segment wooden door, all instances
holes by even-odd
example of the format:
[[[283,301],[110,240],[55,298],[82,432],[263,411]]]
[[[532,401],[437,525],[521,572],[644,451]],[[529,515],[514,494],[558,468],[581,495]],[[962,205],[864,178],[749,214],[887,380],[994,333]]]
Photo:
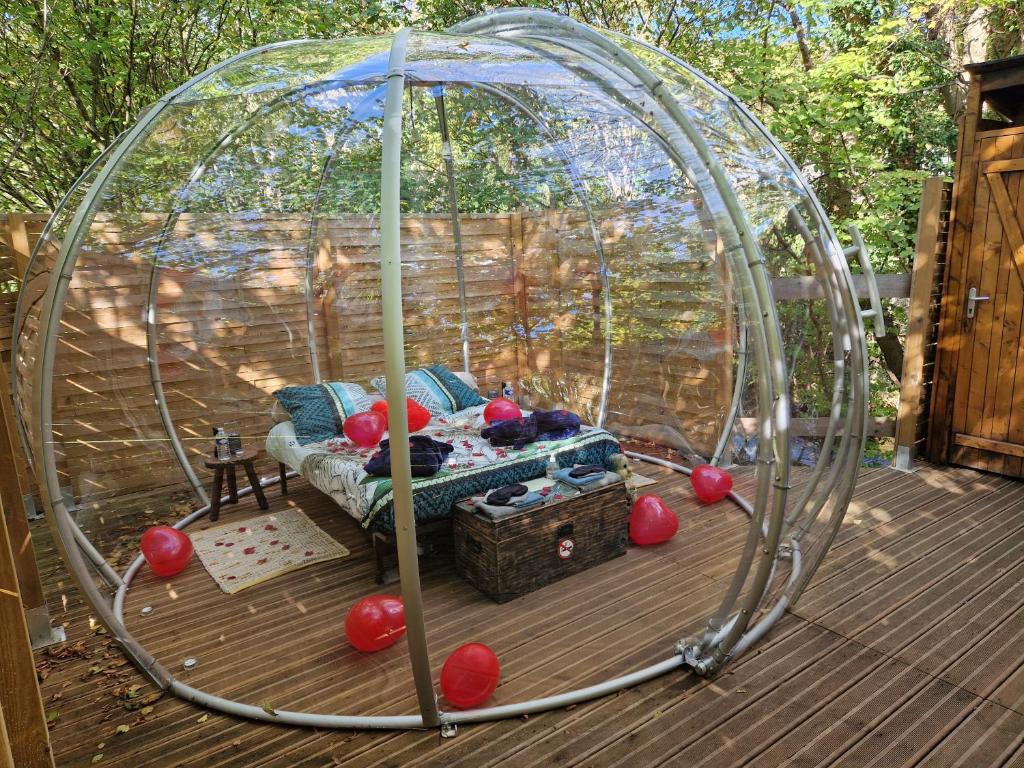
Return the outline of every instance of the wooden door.
[[[969,157],[973,167],[965,169],[961,161],[959,199],[954,199],[954,227],[950,241],[949,267],[954,270],[947,282],[944,298],[944,327],[940,334],[940,353],[944,353],[939,374],[946,380],[948,405],[936,421],[946,423],[945,461],[1014,476],[1024,476],[1024,338],[1021,331],[1024,299],[1024,133],[1019,128],[976,133]]]

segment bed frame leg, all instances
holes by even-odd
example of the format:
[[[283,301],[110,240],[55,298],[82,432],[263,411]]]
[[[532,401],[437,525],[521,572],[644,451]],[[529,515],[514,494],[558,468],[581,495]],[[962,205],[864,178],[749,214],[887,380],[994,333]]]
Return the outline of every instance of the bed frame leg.
[[[282,495],[288,495],[287,478],[288,467],[283,463],[279,461],[279,472],[280,486]]]

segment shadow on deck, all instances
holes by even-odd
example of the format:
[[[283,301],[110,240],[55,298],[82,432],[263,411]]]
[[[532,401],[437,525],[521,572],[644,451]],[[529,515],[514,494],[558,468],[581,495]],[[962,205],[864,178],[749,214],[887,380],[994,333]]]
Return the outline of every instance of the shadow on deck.
[[[862,471],[844,529],[801,603],[755,648],[711,681],[674,673],[595,702],[524,718],[465,727],[451,740],[434,732],[342,732],[287,728],[210,713],[152,689],[91,622],[42,528],[34,532],[54,620],[66,623],[69,643],[38,655],[47,709],[56,712],[52,736],[59,766],[190,766],[559,765],[918,765],[1024,765],[1024,484],[967,470],[921,466],[912,476],[875,468]],[[317,492],[298,480],[287,498],[270,489],[272,509],[300,508],[353,551],[350,558],[305,569],[231,596],[222,594],[198,563],[169,583],[142,574],[129,593],[125,614],[135,636],[186,681],[216,693],[274,707],[352,714],[415,712],[415,703],[404,646],[390,655],[358,656],[343,641],[343,613],[355,598],[373,592],[372,562],[354,523]],[[640,550],[500,607],[445,570],[423,574],[427,622],[436,674],[450,649],[472,638],[493,644],[504,662],[495,704],[602,680],[665,657],[672,641],[696,629],[726,585],[746,519],[733,509],[693,508],[677,478],[661,477],[657,490],[679,510],[684,525],[670,549]],[[225,509],[225,523],[257,513],[252,501]],[[185,656],[200,658],[196,671],[179,672]],[[139,615],[146,604],[156,609],[147,619]]]

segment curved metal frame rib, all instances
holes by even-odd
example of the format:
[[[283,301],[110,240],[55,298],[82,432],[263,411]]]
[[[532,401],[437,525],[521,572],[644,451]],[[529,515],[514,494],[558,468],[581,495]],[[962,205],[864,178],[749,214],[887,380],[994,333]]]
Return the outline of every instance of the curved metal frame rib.
[[[437,85],[433,93],[441,138],[441,147],[442,159],[445,169],[451,223],[454,242],[460,313],[460,336],[463,358],[463,371],[470,375],[469,321],[468,317],[463,246],[461,230],[461,219],[458,204],[454,159],[448,125],[444,96],[444,85]]]

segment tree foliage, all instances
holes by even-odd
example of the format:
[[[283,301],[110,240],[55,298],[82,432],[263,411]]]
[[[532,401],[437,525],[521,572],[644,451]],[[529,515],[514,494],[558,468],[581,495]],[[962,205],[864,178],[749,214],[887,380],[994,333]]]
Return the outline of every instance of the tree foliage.
[[[645,39],[674,53],[725,85],[751,106],[810,178],[838,231],[855,222],[871,245],[876,272],[905,271],[911,259],[920,181],[928,175],[949,173],[964,89],[960,71],[963,63],[1021,51],[1023,13],[1015,0],[950,0],[914,5],[888,0],[640,0],[533,0],[529,3]],[[12,210],[50,210],[90,161],[136,120],[146,105],[219,60],[255,46],[284,39],[340,37],[389,31],[403,25],[439,30],[494,5],[480,0],[418,0],[414,2],[331,0],[51,0],[6,0],[0,11],[0,207]],[[467,210],[484,210],[525,197],[564,194],[528,177],[526,158],[515,155],[527,142],[521,137],[461,148],[464,171],[458,197]],[[437,131],[429,129],[430,103],[418,104],[423,132],[412,137],[411,148],[432,161],[406,178],[407,198],[425,210],[440,206],[446,192],[436,173]],[[470,128],[484,120],[496,138],[523,125],[502,125],[478,98],[476,107],[452,110]],[[310,167],[304,188],[280,190],[281,200],[309,193],[322,159],[295,151],[287,159]],[[242,178],[243,154],[221,159],[224,179]],[[339,147],[337,162],[357,171],[362,158]],[[136,160],[170,170],[176,159],[156,154]],[[168,201],[169,190],[140,190],[138,201]],[[196,186],[194,202],[219,192]],[[492,162],[489,152],[500,143],[508,151]],[[372,194],[377,181],[366,175],[362,192]],[[820,364],[820,357],[805,356],[806,365]],[[900,321],[898,308],[890,308],[890,320]]]

